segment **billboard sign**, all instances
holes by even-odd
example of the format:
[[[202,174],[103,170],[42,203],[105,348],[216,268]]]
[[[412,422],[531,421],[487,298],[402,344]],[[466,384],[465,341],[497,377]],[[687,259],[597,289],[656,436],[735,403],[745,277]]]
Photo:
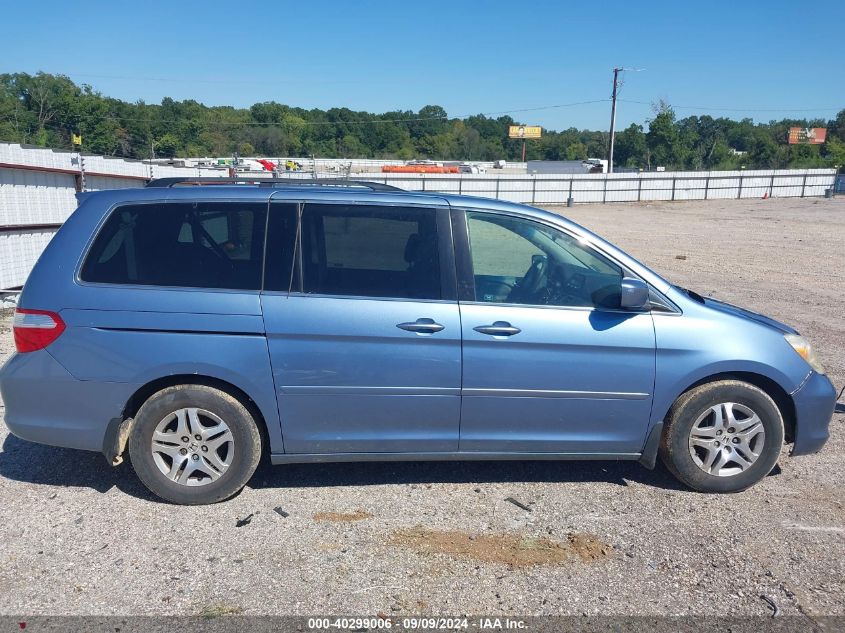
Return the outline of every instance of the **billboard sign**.
[[[789,129],[788,144],[823,144],[826,139],[826,128],[808,128],[792,127]]]
[[[510,125],[509,128],[509,138],[514,139],[537,139],[541,138],[542,127],[538,126]]]

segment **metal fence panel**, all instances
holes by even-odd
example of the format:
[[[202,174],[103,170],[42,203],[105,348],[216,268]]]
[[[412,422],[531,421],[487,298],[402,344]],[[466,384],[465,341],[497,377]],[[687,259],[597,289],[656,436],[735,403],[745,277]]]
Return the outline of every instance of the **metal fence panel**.
[[[59,223],[63,222],[76,207],[74,176],[62,173],[14,169],[0,169],[0,226],[11,226]]]
[[[827,188],[833,186],[834,170],[754,170],[753,171],[699,172],[622,173],[618,174],[532,175],[503,174],[497,175],[442,175],[408,174],[398,175],[377,173],[359,174],[354,178],[380,182],[413,191],[439,191],[445,193],[458,193],[533,204],[564,204],[570,196],[576,203],[605,202],[669,201],[777,197],[822,196]]]
[[[48,230],[0,232],[0,288],[12,288],[23,285],[28,275],[38,258],[53,236],[57,229]]]
[[[128,188],[136,188],[144,186],[144,181],[140,181],[136,179],[130,179],[99,176],[88,176],[86,179],[86,189],[91,191],[98,190]]]

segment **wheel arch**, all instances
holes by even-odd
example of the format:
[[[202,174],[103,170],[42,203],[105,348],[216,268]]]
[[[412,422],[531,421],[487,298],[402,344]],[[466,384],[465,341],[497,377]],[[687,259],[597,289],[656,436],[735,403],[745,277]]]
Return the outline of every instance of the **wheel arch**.
[[[727,371],[709,375],[701,378],[690,384],[677,395],[662,414],[660,420],[664,419],[675,402],[686,393],[702,385],[723,380],[737,380],[746,382],[759,388],[772,398],[780,411],[784,422],[785,443],[793,443],[795,434],[796,413],[794,403],[791,397],[783,387],[774,380],[762,374],[746,371]]]
[[[134,392],[127,401],[122,413],[123,420],[133,420],[139,409],[152,395],[166,388],[181,385],[202,385],[217,389],[226,393],[238,400],[249,412],[256,422],[261,436],[263,457],[270,454],[270,445],[267,422],[260,408],[252,397],[244,390],[231,382],[211,376],[194,374],[174,374],[149,381]]]

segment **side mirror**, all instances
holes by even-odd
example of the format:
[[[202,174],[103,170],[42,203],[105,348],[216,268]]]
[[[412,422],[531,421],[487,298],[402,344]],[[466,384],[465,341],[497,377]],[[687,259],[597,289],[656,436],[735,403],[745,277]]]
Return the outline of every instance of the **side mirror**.
[[[620,302],[621,308],[633,310],[641,309],[647,306],[649,301],[649,289],[646,283],[638,279],[626,277],[622,279],[621,286],[621,297]]]

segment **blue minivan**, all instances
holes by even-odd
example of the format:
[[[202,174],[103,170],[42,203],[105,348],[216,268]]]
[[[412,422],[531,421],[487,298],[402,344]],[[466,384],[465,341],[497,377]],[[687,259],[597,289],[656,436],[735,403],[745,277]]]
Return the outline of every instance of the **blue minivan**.
[[[41,443],[103,452],[110,464],[120,463],[127,448],[138,477],[157,495],[174,503],[199,504],[229,499],[247,483],[263,455],[274,463],[382,460],[635,459],[651,469],[658,456],[681,481],[699,492],[732,492],[748,488],[772,470],[786,441],[795,455],[817,452],[827,439],[836,393],[808,342],[792,328],[764,316],[678,288],[591,232],[553,213],[512,203],[438,193],[408,192],[380,184],[350,181],[217,181],[165,179],[142,188],[80,194],[81,203],[52,240],[27,280],[13,321],[16,352],[0,371],[6,425],[18,437]]]

